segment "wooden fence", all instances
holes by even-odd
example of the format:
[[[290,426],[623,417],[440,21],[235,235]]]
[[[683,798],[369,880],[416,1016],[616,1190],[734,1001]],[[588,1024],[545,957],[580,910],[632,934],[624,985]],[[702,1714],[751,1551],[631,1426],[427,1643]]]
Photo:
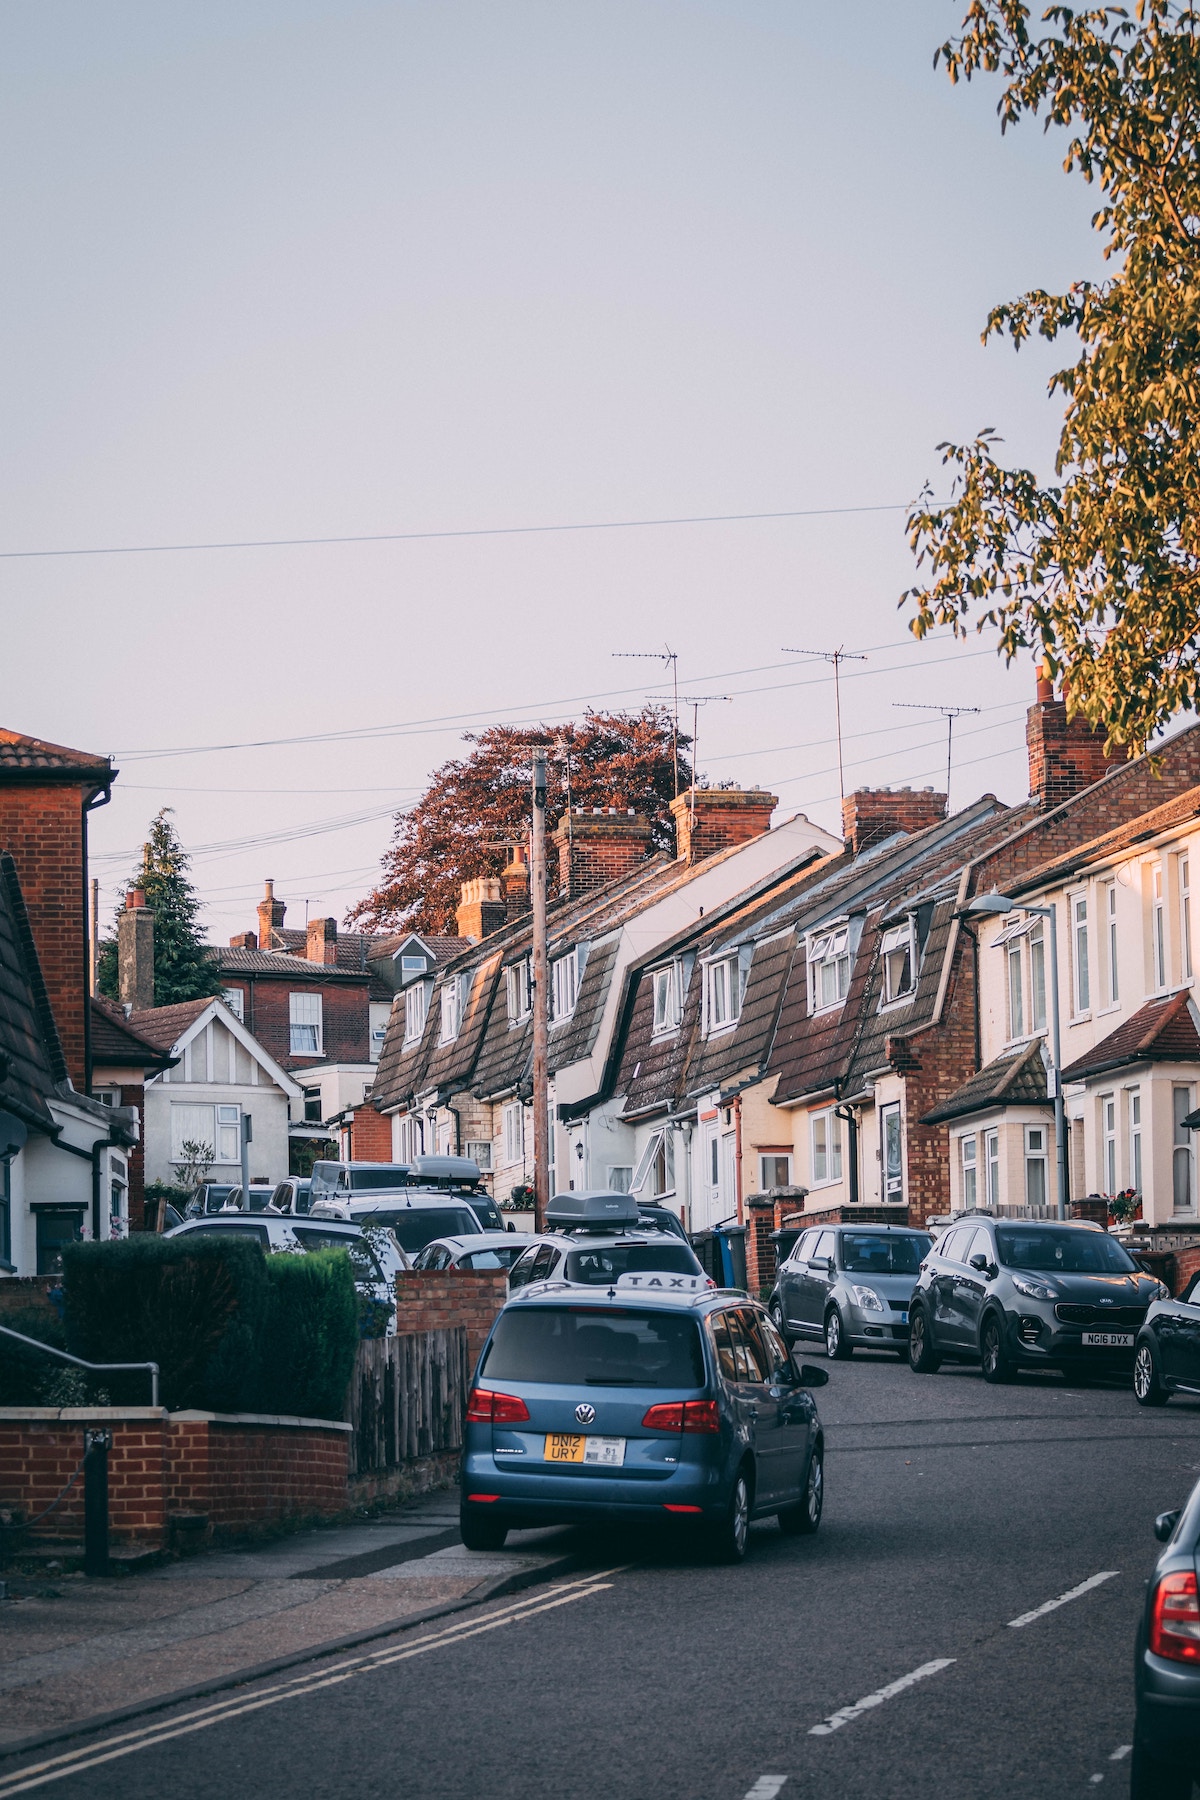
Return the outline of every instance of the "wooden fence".
[[[350,1388],[350,1476],[380,1474],[421,1458],[462,1449],[463,1420],[472,1367],[466,1326],[361,1340]]]

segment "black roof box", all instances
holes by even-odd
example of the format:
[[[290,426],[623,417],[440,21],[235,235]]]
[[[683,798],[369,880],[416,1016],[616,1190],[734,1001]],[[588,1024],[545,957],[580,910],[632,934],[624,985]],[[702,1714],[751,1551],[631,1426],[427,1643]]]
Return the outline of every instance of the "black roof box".
[[[471,1185],[479,1183],[481,1172],[478,1164],[473,1160],[465,1157],[444,1155],[428,1155],[416,1158],[409,1167],[409,1180],[417,1185],[423,1182],[432,1182]]]
[[[638,1226],[640,1219],[635,1195],[607,1190],[571,1191],[558,1194],[551,1199],[546,1211],[547,1224],[570,1227],[619,1228],[627,1225]]]

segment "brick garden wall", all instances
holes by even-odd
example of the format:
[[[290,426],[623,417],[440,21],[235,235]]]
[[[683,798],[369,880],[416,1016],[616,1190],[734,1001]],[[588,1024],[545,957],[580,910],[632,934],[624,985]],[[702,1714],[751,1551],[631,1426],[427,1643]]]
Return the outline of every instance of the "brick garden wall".
[[[462,1325],[467,1327],[470,1360],[472,1369],[497,1315],[507,1299],[507,1278],[503,1271],[406,1271],[396,1275],[397,1327],[401,1333],[440,1330]]]
[[[170,1415],[160,1408],[70,1408],[0,1408],[0,1505],[30,1517],[42,1511],[66,1485],[82,1461],[84,1427],[111,1429],[114,1443],[109,1456],[110,1534],[113,1541],[163,1547],[169,1542],[172,1513],[206,1514],[216,1535],[239,1536],[289,1520],[338,1516],[347,1506],[349,1427],[326,1421],[294,1421],[185,1412]],[[83,1479],[33,1532],[38,1540],[81,1541],[83,1533]]]

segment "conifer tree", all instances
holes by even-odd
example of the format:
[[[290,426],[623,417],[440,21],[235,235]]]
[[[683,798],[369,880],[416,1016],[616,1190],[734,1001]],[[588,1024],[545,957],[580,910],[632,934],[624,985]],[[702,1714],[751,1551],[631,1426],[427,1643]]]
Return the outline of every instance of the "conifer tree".
[[[222,988],[220,973],[196,925],[200,903],[187,874],[191,862],[179,839],[172,821],[172,809],[164,806],[151,822],[143,863],[133,870],[127,886],[143,889],[154,920],[154,979],[156,1007],[219,994]],[[101,994],[118,998],[117,944],[115,938],[100,946],[97,981]],[[119,921],[123,900],[113,922]]]

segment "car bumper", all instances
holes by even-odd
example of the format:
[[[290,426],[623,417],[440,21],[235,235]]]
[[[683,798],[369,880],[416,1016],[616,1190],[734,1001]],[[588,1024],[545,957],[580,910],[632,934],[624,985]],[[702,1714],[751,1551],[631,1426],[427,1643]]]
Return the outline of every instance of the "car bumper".
[[[844,1315],[848,1341],[855,1346],[870,1348],[891,1348],[907,1346],[909,1338],[907,1318],[902,1323],[899,1314],[890,1310],[886,1314],[855,1306],[847,1307]]]
[[[728,1502],[731,1481],[724,1471],[695,1464],[682,1464],[663,1478],[631,1480],[609,1475],[571,1476],[546,1472],[543,1466],[518,1470],[498,1464],[492,1455],[485,1452],[465,1455],[461,1485],[463,1506],[514,1525],[623,1520],[627,1522],[701,1522],[721,1516]],[[476,1494],[496,1496],[483,1502],[473,1499]]]
[[[1137,1744],[1153,1757],[1195,1771],[1200,1770],[1200,1669],[1171,1662],[1153,1655],[1143,1648],[1140,1661],[1135,1727]]]
[[[1023,1366],[1073,1367],[1082,1370],[1128,1370],[1132,1368],[1134,1357],[1134,1343],[1139,1327],[1121,1329],[1132,1341],[1128,1345],[1112,1347],[1086,1345],[1083,1341],[1084,1331],[1102,1331],[1102,1326],[1065,1325],[1060,1321],[1030,1307],[1021,1313],[1006,1313],[1006,1333],[1010,1353],[1015,1361]],[[1037,1324],[1036,1340],[1032,1327]]]

